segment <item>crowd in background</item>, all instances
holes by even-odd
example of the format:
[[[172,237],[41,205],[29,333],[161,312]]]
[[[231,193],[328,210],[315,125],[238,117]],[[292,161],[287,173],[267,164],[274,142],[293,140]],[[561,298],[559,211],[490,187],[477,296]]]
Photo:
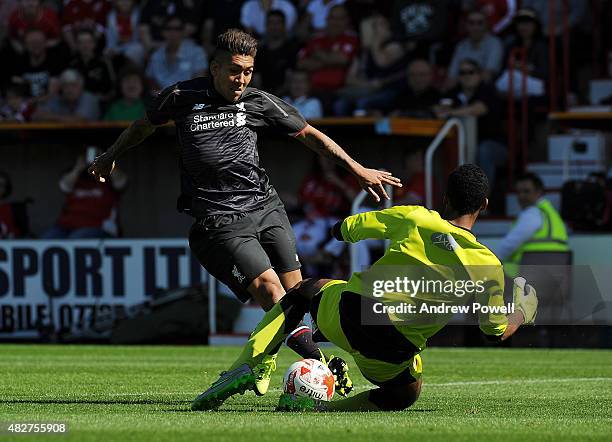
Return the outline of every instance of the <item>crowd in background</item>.
[[[508,60],[514,48],[525,48],[526,58],[517,57],[515,68],[525,67],[528,74],[528,94],[533,97],[544,97],[547,91],[548,57],[546,34],[561,32],[550,28],[548,0],[170,0],[0,0],[0,51],[4,65],[0,75],[3,103],[0,109],[0,119],[7,121],[53,121],[130,120],[143,115],[143,101],[149,93],[179,81],[206,74],[216,35],[229,27],[240,27],[260,38],[254,85],[286,98],[311,119],[325,116],[376,115],[387,114],[420,117],[447,116],[450,109],[433,109],[445,102],[456,108],[470,103],[482,84],[487,98],[507,92],[513,71]],[[586,38],[591,17],[587,1],[570,0],[568,22],[574,42]],[[472,91],[466,91],[466,76],[478,76],[478,86]],[[600,21],[611,13],[607,5]],[[560,0],[556,15],[562,11]]]

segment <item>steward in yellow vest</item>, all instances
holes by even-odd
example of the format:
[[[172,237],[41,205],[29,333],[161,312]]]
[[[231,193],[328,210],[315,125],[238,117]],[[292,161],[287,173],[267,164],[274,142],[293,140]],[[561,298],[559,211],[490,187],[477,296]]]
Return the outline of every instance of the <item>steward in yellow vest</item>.
[[[516,186],[518,200],[523,210],[512,228],[497,247],[495,251],[498,258],[504,262],[504,271],[510,277],[517,276],[523,253],[532,251],[543,252],[566,251],[570,249],[567,244],[568,236],[563,220],[550,201],[543,197],[543,185],[541,179],[533,173],[527,173],[518,179]]]

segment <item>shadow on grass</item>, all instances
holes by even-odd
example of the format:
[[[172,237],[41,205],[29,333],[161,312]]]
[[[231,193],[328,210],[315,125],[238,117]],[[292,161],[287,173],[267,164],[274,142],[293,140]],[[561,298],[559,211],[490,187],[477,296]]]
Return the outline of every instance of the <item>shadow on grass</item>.
[[[244,405],[236,404],[231,406],[226,405],[221,408],[216,410],[200,411],[193,411],[188,408],[175,408],[163,410],[166,413],[201,413],[205,414],[214,413],[222,413],[226,412],[231,413],[244,413],[251,412],[277,414],[279,413],[288,414],[293,412],[276,411],[273,406],[267,405],[256,406],[254,405]],[[400,412],[405,413],[434,413],[440,410],[435,409],[412,409],[407,409]],[[328,412],[334,414],[343,413],[341,410],[336,412]],[[388,413],[384,411],[379,411],[382,413]]]
[[[77,398],[73,399],[18,399],[0,400],[0,404],[58,404],[62,405],[71,404],[111,405],[177,405],[190,404],[190,401],[176,401],[145,399],[135,399],[131,400],[121,399],[111,399],[107,400],[103,399],[90,399]]]

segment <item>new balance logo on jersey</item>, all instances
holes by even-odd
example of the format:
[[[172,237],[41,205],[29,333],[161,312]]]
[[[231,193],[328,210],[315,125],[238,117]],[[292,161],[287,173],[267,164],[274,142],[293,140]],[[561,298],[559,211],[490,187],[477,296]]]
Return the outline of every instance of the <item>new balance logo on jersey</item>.
[[[192,110],[201,110],[206,109],[204,108],[211,106],[208,104],[195,104]]]
[[[453,251],[459,246],[451,234],[447,233],[436,232],[431,235],[431,240],[434,245],[442,249],[449,251]]]

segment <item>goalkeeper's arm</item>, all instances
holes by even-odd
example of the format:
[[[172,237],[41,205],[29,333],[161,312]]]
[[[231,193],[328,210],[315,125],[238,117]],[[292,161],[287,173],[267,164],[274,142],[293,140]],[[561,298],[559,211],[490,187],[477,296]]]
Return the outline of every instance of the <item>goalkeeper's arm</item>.
[[[513,298],[514,306],[516,311],[507,316],[508,322],[506,329],[501,338],[501,342],[507,339],[511,336],[524,324],[533,324],[537,313],[538,300],[536,295],[536,291],[531,285],[527,284],[525,279],[521,277],[514,278],[513,293]]]
[[[414,218],[419,209],[424,209],[420,206],[395,206],[387,209],[371,211],[356,214],[348,217],[334,225],[331,232],[333,237],[340,241],[350,242],[353,243],[366,239],[391,239],[401,237],[405,237],[410,228],[414,226],[416,222]]]

